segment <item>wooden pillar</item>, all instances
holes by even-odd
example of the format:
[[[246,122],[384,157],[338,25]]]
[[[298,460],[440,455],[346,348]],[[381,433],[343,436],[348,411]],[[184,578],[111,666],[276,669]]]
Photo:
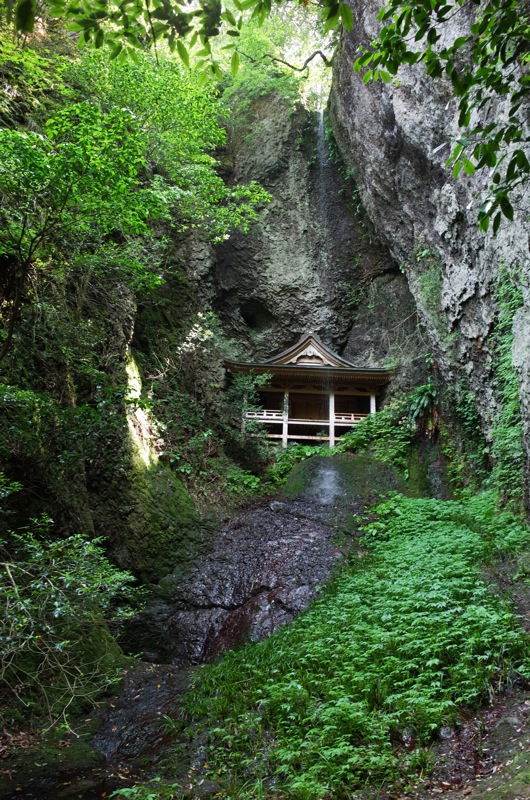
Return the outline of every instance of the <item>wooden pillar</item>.
[[[329,397],[329,446],[332,447],[335,445],[335,401],[334,390],[330,388]]]
[[[376,408],[376,395],[371,393],[370,398],[370,412],[371,414],[375,414],[377,409]]]
[[[288,436],[289,414],[289,392],[287,388],[284,391],[283,413],[282,440],[282,445],[285,449],[288,444]]]
[[[248,408],[248,396],[247,392],[244,393],[243,402],[242,421],[242,425],[241,429],[243,434],[245,432],[246,422],[246,416]]]

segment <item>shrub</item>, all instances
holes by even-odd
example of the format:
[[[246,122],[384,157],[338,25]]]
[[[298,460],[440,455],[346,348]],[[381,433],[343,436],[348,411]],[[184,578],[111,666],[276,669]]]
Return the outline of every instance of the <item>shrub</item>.
[[[326,456],[331,454],[330,448],[325,445],[317,445],[313,446],[309,445],[292,444],[286,448],[277,451],[274,462],[268,469],[264,478],[264,482],[269,485],[271,490],[280,486],[285,482],[291,470],[295,464],[306,459],[316,455]]]
[[[131,613],[130,603],[134,594],[131,585],[134,576],[117,569],[106,560],[100,539],[89,542],[79,535],[53,541],[47,539],[52,521],[44,516],[33,521],[29,527],[7,535],[0,547],[0,681],[8,687],[22,706],[56,717],[64,714],[70,705],[92,699],[116,678],[116,658],[121,653],[110,634],[107,623],[114,623]]]
[[[417,431],[417,422],[420,417],[420,397],[418,388],[412,397],[395,398],[379,412],[369,415],[356,424],[353,429],[341,438],[336,448],[336,452],[359,452],[365,450],[369,447],[373,447],[374,455],[384,463],[392,463],[398,466],[405,466],[409,450]],[[418,403],[414,406],[414,398],[418,395]]]

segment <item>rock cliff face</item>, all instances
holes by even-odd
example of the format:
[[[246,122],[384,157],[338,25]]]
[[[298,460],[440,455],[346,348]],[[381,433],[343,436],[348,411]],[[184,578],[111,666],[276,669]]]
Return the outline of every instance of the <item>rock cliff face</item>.
[[[225,157],[227,169],[234,181],[256,180],[271,193],[272,198],[248,236],[235,233],[212,256],[193,250],[192,276],[200,296],[220,313],[226,331],[240,342],[246,357],[263,358],[296,342],[308,329],[317,333],[325,343],[362,365],[383,366],[396,359],[396,343],[415,335],[414,308],[406,282],[386,248],[381,245],[368,220],[360,212],[359,199],[351,193],[354,187],[328,155],[323,116],[298,108],[293,110],[284,99],[272,96],[257,101],[244,119],[236,121],[229,131],[229,143]],[[386,311],[383,319],[373,310],[382,297]],[[397,340],[388,330],[389,317],[398,329]],[[418,341],[408,349],[416,354]],[[374,295],[374,281],[382,287]],[[413,383],[415,379],[405,375],[404,382]]]
[[[450,140],[457,132],[456,104],[446,83],[429,79],[421,66],[403,69],[390,85],[367,83],[352,69],[358,44],[370,42],[377,33],[376,6],[362,1],[354,3],[355,29],[343,37],[335,65],[330,108],[334,131],[343,157],[354,172],[361,199],[377,233],[405,273],[440,373],[448,386],[466,386],[473,394],[488,437],[501,409],[495,375],[494,330],[496,322],[495,288],[501,269],[519,277],[525,303],[514,319],[513,363],[518,373],[527,447],[530,440],[530,379],[528,361],[530,338],[530,274],[527,200],[518,201],[515,223],[503,222],[497,236],[479,233],[476,222],[478,199],[488,176],[463,176],[456,184],[444,164],[450,152]],[[458,35],[455,30],[448,30],[446,36]]]

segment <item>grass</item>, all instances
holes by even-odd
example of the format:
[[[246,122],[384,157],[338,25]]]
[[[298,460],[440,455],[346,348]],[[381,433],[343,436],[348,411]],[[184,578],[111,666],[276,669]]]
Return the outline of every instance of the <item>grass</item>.
[[[198,730],[208,737],[207,774],[220,785],[219,797],[288,797],[296,800],[349,797],[356,787],[404,781],[426,768],[426,746],[441,726],[455,723],[459,707],[477,705],[527,670],[528,643],[510,606],[484,583],[479,563],[492,562],[503,552],[517,552],[528,545],[529,530],[511,515],[495,512],[496,497],[490,492],[459,503],[396,496],[376,508],[376,517],[364,527],[362,542],[367,554],[353,560],[309,611],[267,641],[229,653],[217,664],[200,668],[195,687],[184,700],[194,737]],[[405,738],[414,743],[405,748]]]

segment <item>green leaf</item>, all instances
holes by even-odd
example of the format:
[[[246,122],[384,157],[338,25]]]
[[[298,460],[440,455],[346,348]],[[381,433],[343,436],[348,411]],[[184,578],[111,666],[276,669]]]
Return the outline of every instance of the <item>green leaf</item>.
[[[181,38],[178,38],[176,44],[177,51],[180,58],[184,65],[189,68],[190,64],[189,59],[189,55],[188,51],[183,42]]]
[[[110,60],[112,60],[116,58],[121,52],[123,48],[123,46],[121,42],[116,42],[118,43],[114,44],[110,52]]]
[[[500,204],[501,210],[504,216],[512,222],[514,218],[514,211],[513,207],[506,196],[501,196],[500,200]]]
[[[465,173],[469,175],[474,175],[475,173],[475,166],[469,159],[465,158],[463,160],[463,168]]]
[[[236,20],[233,14],[227,9],[225,9],[221,15],[221,17],[234,27],[237,25]]]
[[[347,3],[339,3],[339,9],[340,17],[343,25],[346,30],[349,31],[353,28],[354,20],[352,9],[350,7]]]
[[[206,67],[199,75],[198,80],[198,86],[201,88],[205,86],[208,82],[210,77],[209,71]]]
[[[23,32],[32,32],[34,29],[36,5],[35,0],[19,0],[15,9],[15,24],[17,29]]]
[[[231,60],[230,69],[231,67],[231,73],[233,77],[236,77],[239,68],[240,60],[239,54],[236,49],[233,54]]]
[[[218,63],[215,61],[211,63],[212,71],[212,72],[219,81],[223,81],[223,74],[220,68]]]
[[[493,220],[493,234],[495,235],[498,231],[500,226],[501,218],[501,214],[499,211],[495,216]]]
[[[490,221],[490,217],[486,214],[479,214],[479,219],[478,217],[479,225],[479,229],[484,232],[486,232],[489,228]]]

